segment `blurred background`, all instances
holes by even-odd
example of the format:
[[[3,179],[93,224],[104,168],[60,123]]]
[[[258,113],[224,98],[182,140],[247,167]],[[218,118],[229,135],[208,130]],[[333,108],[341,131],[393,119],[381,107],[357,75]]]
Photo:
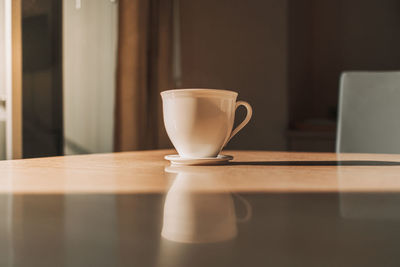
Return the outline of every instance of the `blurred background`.
[[[227,149],[287,150],[294,151],[334,151],[340,74],[348,70],[400,70],[400,2],[396,0],[183,0],[13,0],[13,19],[20,20],[20,28],[15,22],[12,27],[21,37],[21,157],[33,157],[164,148],[171,147],[162,122],[160,91],[174,88],[212,88],[229,89],[239,92],[239,99],[247,101],[254,107],[253,120],[228,144]],[[7,3],[12,0],[0,0],[0,158],[6,158],[7,137],[6,132],[7,19]],[[244,110],[238,110],[236,119],[240,121],[244,116]]]

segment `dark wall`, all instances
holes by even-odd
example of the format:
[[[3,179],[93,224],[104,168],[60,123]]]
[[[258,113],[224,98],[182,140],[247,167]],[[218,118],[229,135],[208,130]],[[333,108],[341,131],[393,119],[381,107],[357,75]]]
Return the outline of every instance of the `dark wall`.
[[[335,120],[335,112],[337,107],[339,82],[340,73],[347,70],[400,70],[400,0],[337,0],[333,1],[327,0],[289,0],[289,74],[290,122],[300,121],[308,118],[323,118]]]
[[[286,146],[285,132],[287,127],[287,0],[251,0],[247,1],[239,0],[181,0],[180,12],[181,16],[182,73],[182,83],[181,88],[209,88],[230,89],[239,92],[239,100],[246,100],[252,105],[254,110],[253,117],[249,124],[233,138],[226,148],[231,149],[252,149],[285,150]],[[244,112],[238,110],[237,122],[243,119]]]
[[[38,0],[36,1],[22,0],[22,25],[23,69],[23,158],[32,157],[62,155],[63,151],[63,133],[62,128],[63,124],[62,107],[62,71],[61,67],[62,53],[61,43],[62,27],[62,0]]]

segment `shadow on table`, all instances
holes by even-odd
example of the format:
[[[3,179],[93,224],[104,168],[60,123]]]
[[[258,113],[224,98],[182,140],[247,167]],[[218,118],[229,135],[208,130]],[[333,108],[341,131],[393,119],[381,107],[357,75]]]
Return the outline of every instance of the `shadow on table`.
[[[346,160],[344,161],[239,161],[229,162],[228,165],[253,165],[258,166],[256,165],[263,166],[400,166],[400,162],[388,161],[371,161],[359,160],[361,161],[355,160]]]

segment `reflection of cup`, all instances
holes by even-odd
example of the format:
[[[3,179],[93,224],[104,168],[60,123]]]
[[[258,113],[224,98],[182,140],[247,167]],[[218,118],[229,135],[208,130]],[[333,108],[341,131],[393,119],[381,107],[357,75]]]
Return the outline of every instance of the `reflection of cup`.
[[[236,102],[237,94],[236,92],[225,90],[201,89],[180,89],[176,90],[170,90],[162,92],[164,123],[169,137],[181,157],[190,158],[213,157],[217,156],[222,149],[231,138],[247,124],[252,115],[252,110],[250,105],[246,102],[240,101]],[[245,106],[247,110],[247,116],[241,124],[232,131],[236,108],[241,105]]]
[[[249,220],[251,216],[251,207],[247,201],[241,197],[239,198],[246,208],[246,216],[243,218],[236,218],[236,214],[232,194],[223,190],[215,190],[216,187],[222,188],[217,185],[218,181],[216,178],[219,172],[207,171],[198,172],[199,167],[168,167],[166,171],[178,171],[177,176],[166,197],[164,207],[164,215],[163,226],[161,235],[165,238],[172,241],[187,243],[206,243],[224,241],[235,238],[237,234],[237,229],[236,222],[240,222]]]

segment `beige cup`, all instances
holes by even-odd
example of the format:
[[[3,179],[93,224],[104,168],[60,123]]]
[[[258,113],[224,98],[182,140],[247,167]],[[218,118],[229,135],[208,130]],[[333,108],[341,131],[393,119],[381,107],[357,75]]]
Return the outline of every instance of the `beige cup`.
[[[247,102],[241,101],[236,101],[237,93],[232,91],[211,89],[178,89],[165,91],[161,93],[163,104],[163,112],[164,122],[168,136],[181,157],[188,158],[193,158],[216,157],[223,148],[235,134],[241,130],[249,121],[252,115],[252,108]],[[242,105],[247,108],[247,117],[232,131],[236,109]]]

